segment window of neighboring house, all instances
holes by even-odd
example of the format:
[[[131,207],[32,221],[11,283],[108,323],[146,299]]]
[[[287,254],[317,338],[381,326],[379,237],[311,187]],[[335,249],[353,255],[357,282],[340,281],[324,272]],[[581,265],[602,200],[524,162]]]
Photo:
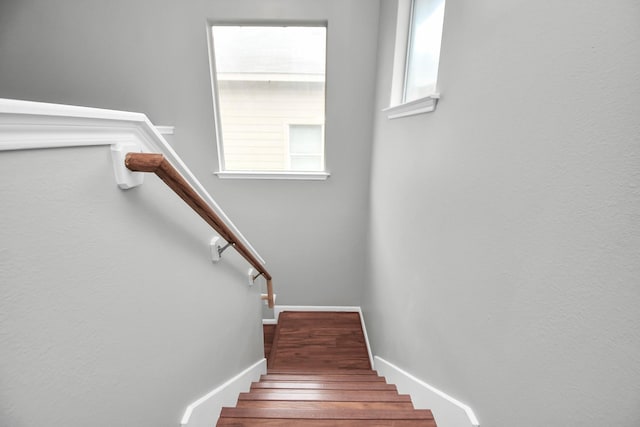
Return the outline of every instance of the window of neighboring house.
[[[438,95],[436,90],[444,16],[445,0],[399,0],[392,88],[390,107],[386,110],[389,114],[389,118],[394,118],[434,111]]]
[[[283,178],[300,176],[322,179],[326,178],[324,159],[325,78],[326,58],[326,26],[242,25],[210,25],[211,62],[220,170],[218,175],[225,177],[246,177]]]
[[[295,171],[319,170],[324,163],[323,136],[322,125],[297,125],[291,124],[288,131],[289,141],[289,169]]]

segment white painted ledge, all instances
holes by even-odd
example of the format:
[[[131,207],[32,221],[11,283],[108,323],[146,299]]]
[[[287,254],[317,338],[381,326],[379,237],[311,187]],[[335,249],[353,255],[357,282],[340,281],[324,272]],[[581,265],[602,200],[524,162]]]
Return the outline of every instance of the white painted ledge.
[[[311,180],[315,181],[326,180],[330,177],[330,172],[281,172],[259,171],[220,171],[215,173],[220,179],[249,179],[272,180]]]
[[[387,113],[388,119],[394,119],[416,115],[435,111],[436,105],[440,95],[436,93],[427,97],[383,109],[382,111]]]
[[[118,160],[125,151],[148,152],[161,153],[223,220],[239,239],[262,264],[266,263],[206,190],[156,128],[143,113],[139,113],[75,106],[6,99],[0,98],[0,151],[42,149],[65,147],[98,146],[111,146],[114,154],[114,168],[121,168],[115,174],[121,188],[129,188],[140,184],[139,173],[132,173]]]
[[[163,135],[173,135],[175,130],[175,127],[173,126],[165,126],[157,125],[155,127],[158,132]]]
[[[433,412],[436,423],[440,427],[478,427],[480,424],[472,409],[467,405],[421,380],[378,356],[374,356],[375,368],[380,376],[384,376],[388,383],[396,384],[399,393],[411,395],[412,400],[416,409],[429,409]]]
[[[266,374],[267,370],[267,364],[266,359],[262,359],[194,402],[187,407],[180,423],[184,427],[210,427],[215,425],[219,417],[222,408],[235,406],[240,393],[249,391],[252,382],[259,381],[261,375]]]

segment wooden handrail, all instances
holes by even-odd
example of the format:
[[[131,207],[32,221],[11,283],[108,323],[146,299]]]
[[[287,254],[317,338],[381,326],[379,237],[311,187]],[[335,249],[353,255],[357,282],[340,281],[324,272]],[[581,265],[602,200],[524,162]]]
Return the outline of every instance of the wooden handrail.
[[[274,307],[272,277],[258,260],[218,215],[171,164],[162,154],[150,153],[128,153],[125,158],[125,167],[134,172],[153,172],[163,181],[181,198],[225,240],[229,243],[260,273],[264,276],[267,282],[267,300],[270,308]]]

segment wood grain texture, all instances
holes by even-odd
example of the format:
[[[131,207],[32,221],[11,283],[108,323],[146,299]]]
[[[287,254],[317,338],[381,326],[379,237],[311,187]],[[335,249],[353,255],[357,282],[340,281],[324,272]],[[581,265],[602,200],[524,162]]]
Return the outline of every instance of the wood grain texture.
[[[262,375],[260,378],[261,381],[320,381],[324,382],[343,381],[372,382],[385,382],[385,378],[374,374],[372,375],[362,375],[356,376],[352,375],[346,374],[272,374]]]
[[[392,384],[388,384],[380,382],[366,382],[344,381],[333,381],[329,382],[317,381],[308,381],[304,382],[298,381],[291,382],[279,381],[260,381],[251,385],[251,390],[266,389],[287,389],[310,390],[378,390],[397,391],[396,386]]]
[[[240,427],[337,427],[438,427],[434,420],[325,420],[279,419],[257,418],[252,419],[248,418],[243,419],[233,418],[221,418],[217,425],[223,427],[227,426]]]
[[[338,410],[306,409],[256,408],[223,408],[221,412],[221,417],[238,418],[246,418],[311,419],[346,420],[414,420],[425,419],[432,420],[433,417],[430,410],[390,410],[368,409],[368,410],[349,408]]]
[[[377,372],[372,370],[357,369],[353,370],[318,368],[297,368],[294,367],[290,368],[268,368],[268,375],[274,374],[291,375],[359,375],[373,377],[378,376]]]
[[[281,408],[304,409],[337,409],[341,408],[360,409],[385,409],[389,410],[400,409],[409,410],[414,408],[412,402],[356,402],[348,401],[344,402],[334,401],[271,401],[249,400],[239,400],[236,405],[237,408]]]
[[[255,390],[245,393],[240,393],[239,400],[267,400],[282,401],[286,400],[293,401],[326,401],[359,402],[411,402],[410,396],[406,395],[401,395],[394,391],[369,391],[347,390],[277,390],[269,389],[267,390]]]
[[[266,375],[262,375],[259,382],[253,383],[248,392],[240,393],[236,407],[222,409],[217,426],[298,426],[321,427],[338,426],[353,427],[358,426],[399,427],[437,427],[431,411],[414,409],[410,396],[399,394],[395,385],[387,383],[385,379],[370,369],[368,355],[358,313],[332,312],[282,312],[273,335],[273,342],[268,358],[270,366]]]
[[[344,369],[355,370],[359,369],[370,370],[371,368],[359,314],[354,312],[303,312],[285,311],[280,314],[270,358],[268,365],[268,369],[323,370],[339,370]]]

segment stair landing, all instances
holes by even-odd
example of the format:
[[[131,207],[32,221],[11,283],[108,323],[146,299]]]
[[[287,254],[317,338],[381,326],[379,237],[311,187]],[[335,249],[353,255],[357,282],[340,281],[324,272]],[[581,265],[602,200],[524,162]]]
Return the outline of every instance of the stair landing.
[[[294,370],[363,369],[370,370],[371,368],[359,314],[355,312],[286,312],[280,314],[270,355],[268,359],[268,368]]]

